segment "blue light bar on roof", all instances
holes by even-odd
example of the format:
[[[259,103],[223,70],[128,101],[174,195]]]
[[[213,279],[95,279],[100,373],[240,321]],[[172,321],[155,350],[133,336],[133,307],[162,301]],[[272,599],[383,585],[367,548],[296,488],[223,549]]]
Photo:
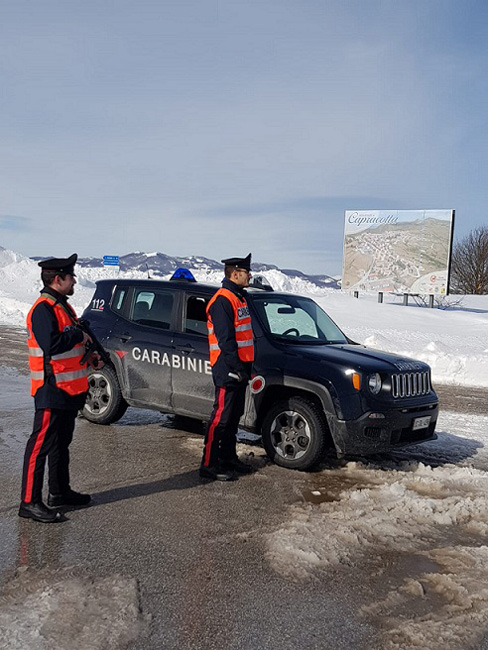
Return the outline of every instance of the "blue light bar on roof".
[[[191,282],[196,282],[196,280],[193,275],[188,269],[181,267],[176,270],[173,274],[170,280],[185,280]]]

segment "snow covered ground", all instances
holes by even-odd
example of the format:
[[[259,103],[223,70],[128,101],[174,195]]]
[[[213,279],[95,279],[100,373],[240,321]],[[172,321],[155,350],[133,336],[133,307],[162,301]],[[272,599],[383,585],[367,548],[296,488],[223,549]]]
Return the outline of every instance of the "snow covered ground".
[[[431,309],[415,305],[403,306],[401,297],[385,295],[385,303],[378,304],[376,294],[362,295],[357,299],[346,293],[333,289],[321,289],[300,278],[292,280],[277,269],[260,273],[275,289],[310,295],[324,308],[350,338],[367,346],[398,353],[425,361],[431,364],[434,382],[488,387],[488,296],[465,296],[461,298],[457,296],[445,298],[452,305],[446,309]],[[26,314],[41,288],[39,268],[36,262],[11,251],[0,249],[0,324],[23,328]],[[78,267],[78,284],[71,302],[80,314],[86,306],[94,292],[95,282],[99,279],[117,276],[116,267],[92,269]],[[198,280],[219,285],[222,276],[221,272],[204,269],[191,269]],[[131,277],[147,277],[143,272],[130,272]]]

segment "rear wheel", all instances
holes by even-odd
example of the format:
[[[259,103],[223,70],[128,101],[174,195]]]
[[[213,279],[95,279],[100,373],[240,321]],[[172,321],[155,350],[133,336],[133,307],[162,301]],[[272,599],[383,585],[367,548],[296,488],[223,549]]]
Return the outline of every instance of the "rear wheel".
[[[110,424],[120,419],[124,414],[128,406],[123,398],[118,380],[115,371],[109,366],[104,366],[103,368],[91,371],[88,377],[88,394],[82,414],[87,420],[99,424]]]
[[[299,396],[288,398],[275,403],[269,410],[264,419],[262,427],[262,438],[264,447],[270,459],[277,464],[286,468],[304,470],[312,468],[323,458],[330,441],[330,435],[325,418],[321,410],[310,400]]]

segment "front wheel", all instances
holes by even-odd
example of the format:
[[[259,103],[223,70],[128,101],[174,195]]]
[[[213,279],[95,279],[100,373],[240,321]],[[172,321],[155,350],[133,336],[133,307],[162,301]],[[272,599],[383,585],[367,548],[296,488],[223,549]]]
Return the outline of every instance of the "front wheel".
[[[304,470],[309,469],[316,465],[324,456],[330,440],[330,436],[325,418],[321,410],[310,400],[299,396],[288,398],[275,403],[269,410],[263,421],[262,430],[262,436],[263,444],[268,455],[272,461],[281,466],[292,469]]]
[[[88,392],[86,402],[81,414],[91,422],[106,425],[115,422],[123,416],[128,407],[123,397],[115,371],[109,365],[102,368],[93,370],[89,373],[88,380]]]

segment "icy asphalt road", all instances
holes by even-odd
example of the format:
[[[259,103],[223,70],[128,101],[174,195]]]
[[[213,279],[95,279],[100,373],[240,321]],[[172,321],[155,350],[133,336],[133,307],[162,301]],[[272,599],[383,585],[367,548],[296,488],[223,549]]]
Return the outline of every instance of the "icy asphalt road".
[[[65,523],[49,526],[17,518],[22,452],[33,420],[21,333],[2,330],[0,346],[0,648],[98,649],[113,648],[146,649],[292,649],[488,648],[488,606],[485,531],[488,462],[482,437],[488,420],[482,392],[452,388],[439,391],[453,411],[440,418],[440,441],[368,463],[330,463],[314,474],[292,473],[267,463],[259,446],[240,445],[240,453],[256,467],[256,473],[231,484],[201,484],[196,474],[203,442],[199,431],[154,412],[129,410],[123,420],[109,427],[98,427],[79,419],[72,449],[73,487],[93,493],[94,503],[90,508],[69,512]]]

